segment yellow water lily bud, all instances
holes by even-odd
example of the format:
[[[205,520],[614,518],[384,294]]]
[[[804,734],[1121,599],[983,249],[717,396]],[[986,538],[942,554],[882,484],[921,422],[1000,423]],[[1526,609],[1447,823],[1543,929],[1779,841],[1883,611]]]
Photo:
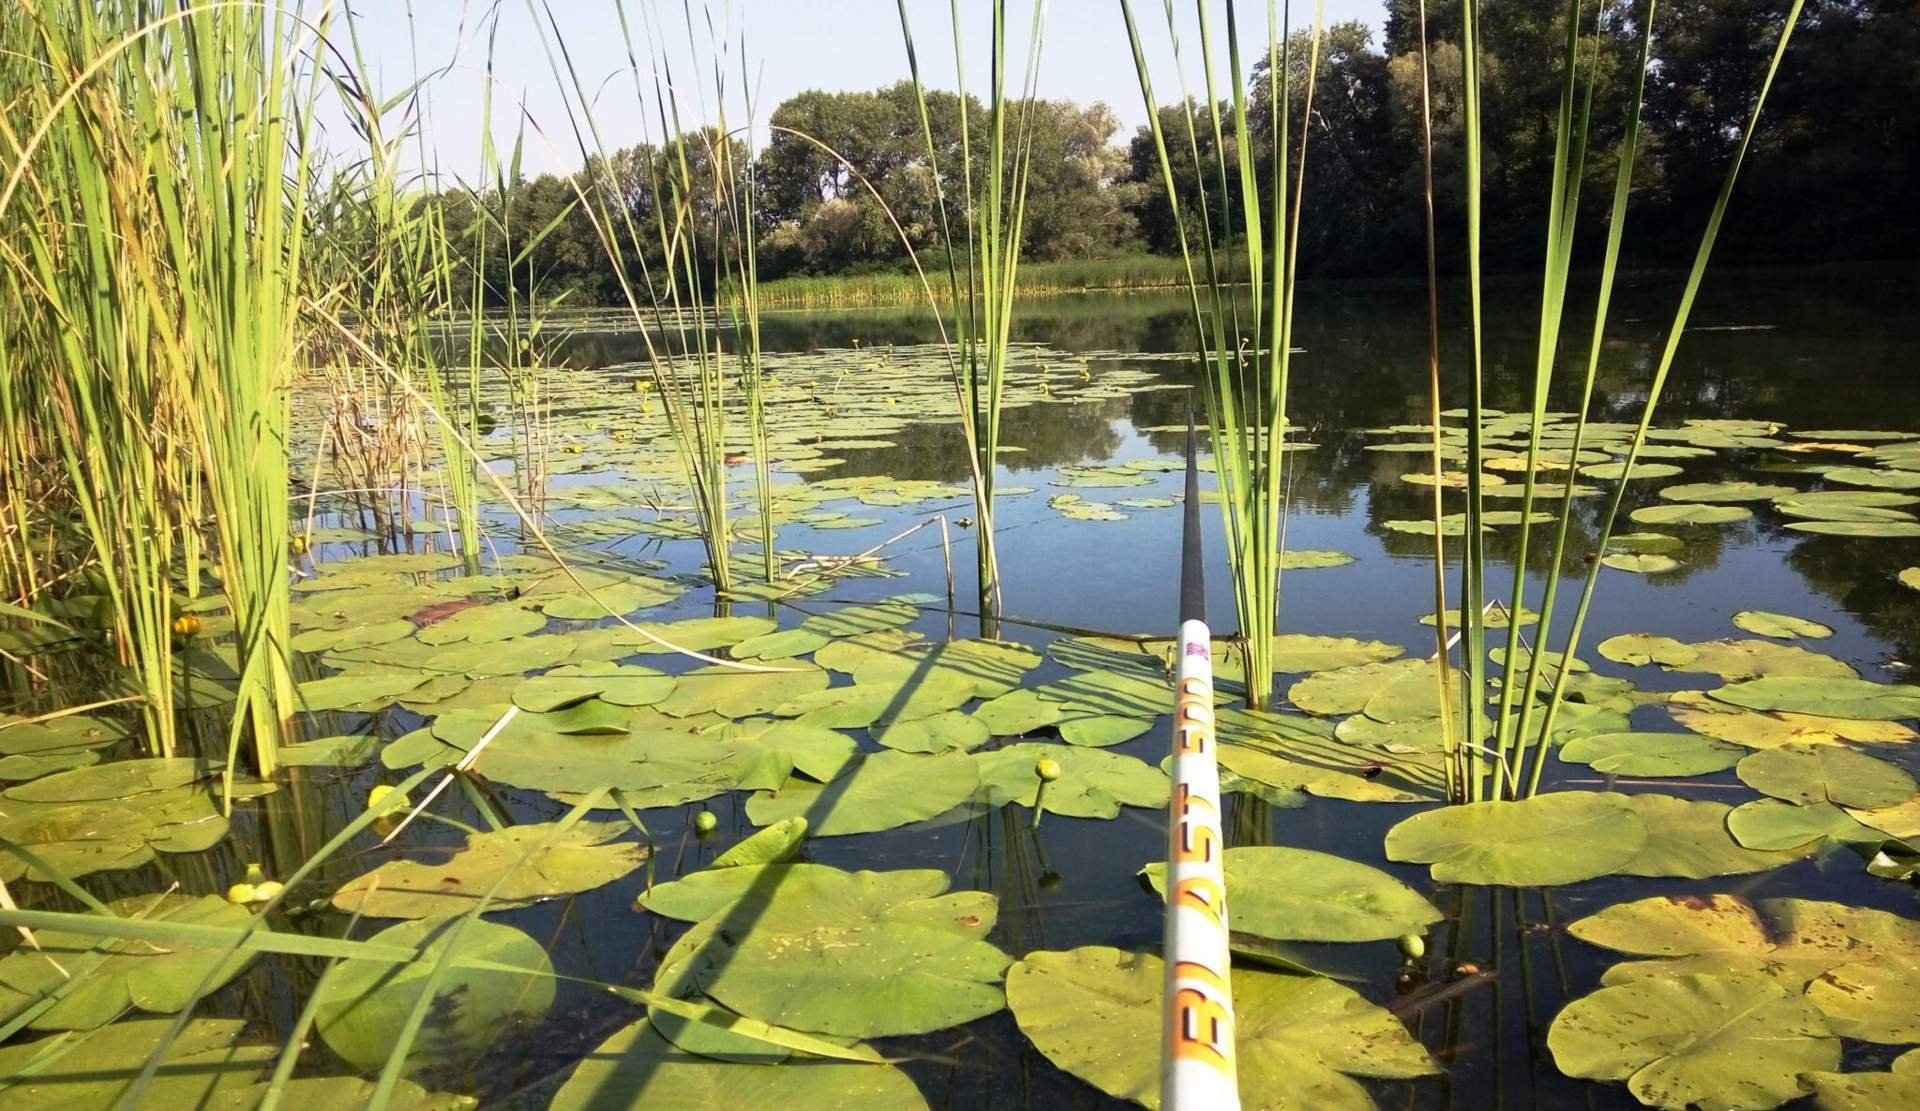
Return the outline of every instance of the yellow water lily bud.
[[[1049,758],[1041,758],[1036,762],[1035,771],[1038,778],[1044,782],[1051,782],[1057,780],[1063,772],[1061,766],[1056,760]]]
[[[254,889],[254,901],[264,903],[278,897],[284,889],[284,885],[277,881],[269,881],[256,885]]]
[[[256,885],[266,882],[266,876],[262,867],[258,862],[247,864],[244,878],[247,883]]]
[[[393,809],[404,806],[406,801],[404,794],[397,795],[397,802],[389,803],[382,802],[392,795],[396,795],[396,789],[389,785],[382,784],[373,786],[368,793],[368,809],[373,810]]]
[[[256,900],[256,889],[253,884],[243,883],[238,883],[231,886],[226,893],[226,898],[229,903],[237,905],[247,905]]]
[[[175,635],[185,639],[190,639],[200,634],[203,628],[203,624],[200,618],[193,614],[184,614],[174,619],[172,629]]]

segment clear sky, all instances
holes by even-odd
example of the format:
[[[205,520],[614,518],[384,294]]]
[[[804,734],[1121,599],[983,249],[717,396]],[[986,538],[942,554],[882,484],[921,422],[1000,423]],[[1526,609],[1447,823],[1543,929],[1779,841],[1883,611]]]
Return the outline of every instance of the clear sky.
[[[550,9],[610,149],[642,140],[654,109],[639,110],[615,0],[415,0],[352,0],[368,70],[376,88],[391,96],[413,80],[416,48],[420,73],[451,67],[425,88],[427,147],[441,172],[471,177],[478,172],[483,91],[489,57],[488,28],[499,19],[492,51],[495,142],[506,152],[521,118],[529,119],[523,165],[527,173],[570,170],[581,162],[547,48],[556,42],[544,16]],[[700,65],[693,66],[681,0],[625,0],[640,66],[649,68],[648,21],[655,41],[664,42],[687,115],[713,111],[712,42],[725,43],[730,126],[744,119],[739,43],[743,34],[756,100],[756,142],[765,141],[765,116],[782,100],[805,89],[862,90],[888,85],[909,75],[895,0],[691,0]],[[1127,135],[1146,118],[1118,0],[1049,0],[1038,90],[1044,97],[1105,102],[1115,110]],[[925,82],[952,89],[955,70],[948,0],[907,0]],[[1177,101],[1180,92],[1161,0],[1133,0],[1159,101]],[[960,0],[969,92],[983,93],[988,85],[991,0]],[[1239,18],[1248,67],[1267,38],[1267,0],[1232,0]],[[1191,0],[1175,0],[1188,85],[1198,95],[1201,85],[1197,25]],[[1008,0],[1010,64],[1023,67],[1033,0]],[[1361,20],[1380,27],[1382,0],[1324,0],[1326,22]],[[1219,72],[1225,72],[1225,0],[1208,0]],[[1294,26],[1311,26],[1313,0],[1291,0]],[[355,144],[329,112],[330,145],[348,151]],[[344,32],[335,31],[340,51],[352,56]]]

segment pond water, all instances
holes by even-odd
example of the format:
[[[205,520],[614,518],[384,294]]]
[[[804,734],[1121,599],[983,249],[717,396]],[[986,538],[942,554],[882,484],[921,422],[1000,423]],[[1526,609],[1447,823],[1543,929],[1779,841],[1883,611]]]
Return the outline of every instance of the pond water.
[[[640,335],[587,320],[556,350],[549,513],[567,547],[677,585],[634,614],[650,624],[731,614],[796,627],[812,616],[910,594],[918,611],[903,627],[932,641],[974,637],[972,532],[953,527],[959,605],[946,604],[948,566],[937,527],[891,539],[936,514],[970,516],[965,443],[940,401],[939,333],[923,310],[768,313],[762,338],[785,394],[772,401],[779,428],[840,420],[824,445],[776,431],[791,453],[775,482],[839,488],[786,503],[777,544],[792,561],[873,550],[891,577],[844,577],[791,603],[715,602],[698,541],[674,536],[675,497],[659,494],[662,452],[633,416]],[[1704,879],[1608,874],[1552,887],[1438,883],[1426,864],[1388,860],[1387,831],[1432,804],[1358,801],[1254,784],[1230,796],[1229,844],[1318,850],[1379,869],[1437,907],[1420,960],[1405,960],[1394,940],[1246,942],[1323,971],[1391,1015],[1433,1056],[1431,1074],[1395,1080],[1382,1046],[1277,1033],[1278,1074],[1354,1076],[1301,1105],[1342,1106],[1362,1091],[1382,1106],[1636,1107],[1628,1085],[1568,1077],[1548,1042],[1549,1024],[1626,956],[1568,933],[1571,922],[1647,897],[1823,900],[1920,919],[1913,885],[1868,874],[1861,852],[1814,836],[1770,867]],[[1015,321],[1023,375],[1002,429],[1004,498],[998,522],[1005,637],[1046,653],[1015,681],[1030,688],[1083,674],[1072,634],[1172,634],[1180,547],[1179,457],[1193,372],[1185,298],[1158,294],[1024,300]],[[1751,481],[1803,491],[1859,489],[1810,470],[1870,462],[1749,444],[1805,430],[1920,432],[1920,281],[1910,269],[1712,274],[1684,338],[1655,424],[1673,430],[1675,476],[1635,481],[1625,509],[1659,506],[1668,485]],[[1401,478],[1430,466],[1425,454],[1367,449],[1416,439],[1427,410],[1425,292],[1414,287],[1304,289],[1297,311],[1291,418],[1314,449],[1293,456],[1286,547],[1353,558],[1284,574],[1279,629],[1395,645],[1420,660],[1433,654],[1432,535],[1407,528],[1429,514],[1431,490]],[[1758,637],[1732,624],[1742,610],[1793,615],[1832,631],[1769,642],[1825,655],[1872,681],[1903,684],[1920,652],[1920,592],[1897,577],[1920,562],[1920,536],[1831,535],[1794,529],[1776,491],[1729,523],[1654,525],[1674,566],[1651,573],[1605,570],[1578,655],[1600,676],[1626,680],[1610,730],[1683,734],[1666,695],[1776,671],[1696,670],[1619,662],[1595,646],[1626,634],[1653,634],[1686,644]],[[1164,806],[1119,805],[1110,819],[1047,814],[1010,804],[960,806],[876,832],[809,837],[801,860],[848,870],[937,869],[956,891],[992,894],[998,917],[983,938],[1011,958],[1096,945],[1152,953],[1160,941],[1159,902],[1137,873],[1164,856]],[[590,890],[486,916],[530,935],[565,976],[647,989],[690,923],[636,905],[646,887],[698,872],[771,818],[748,790],[639,810],[654,846],[651,862]],[[368,789],[410,773],[407,759],[292,770],[279,790],[239,807],[232,834],[213,848],[90,875],[95,894],[221,893],[253,862],[284,878],[366,807]],[[1123,1107],[1044,1053],[1013,1010],[875,1041],[933,1107]],[[592,984],[564,981],[540,1018],[501,1026],[478,1065],[452,1054],[415,1075],[428,1088],[477,1095],[486,1106],[545,1106],[583,1055],[645,1014]],[[414,731],[452,713],[490,723],[519,682],[510,676],[423,693],[343,695],[312,723],[312,737],[359,733],[457,757],[479,730],[422,742]],[[1617,294],[1595,396],[1595,422],[1635,421],[1679,288],[1673,277],[1631,277]],[[274,927],[338,936],[351,916],[324,903],[344,883],[399,858],[440,862],[466,835],[422,820],[386,847],[367,833],[325,864],[294,902],[321,904]],[[353,538],[360,514],[321,512],[317,573],[300,596],[308,632],[362,627],[361,616],[326,618],[327,599],[390,590],[411,566],[367,560],[379,577],[325,581],[394,544]],[[244,1018],[251,1042],[283,1039],[326,966],[315,958],[258,962],[211,998],[202,1013]],[[1487,315],[1487,406],[1527,410],[1537,308],[1520,285],[1493,289]],[[1544,788],[1668,795],[1738,806],[1763,797],[1732,770],[1622,777],[1550,758]],[[443,794],[434,811],[477,828],[482,797],[514,822],[554,822],[589,784],[565,776],[550,795],[519,785],[540,773],[503,771],[477,792]],[[410,658],[338,639],[315,654],[308,674],[376,677]],[[1203,512],[1215,631],[1230,632],[1234,609],[1219,511]],[[1883,1070],[1919,1033],[1843,1038],[1835,1071]],[[1457,386],[1466,368],[1462,304],[1444,304],[1442,376]],[[841,967],[722,997],[745,1010],[759,993],[832,994]],[[678,674],[689,661],[595,646],[518,669],[624,658]],[[1574,401],[1589,322],[1576,310],[1554,409]],[[509,573],[528,573],[510,514],[494,505],[491,550]],[[1166,720],[1103,751],[1158,766],[1167,749]],[[1508,599],[1514,529],[1490,535],[1489,590]],[[1576,499],[1573,548],[1591,555],[1606,497]],[[349,1072],[330,1040],[310,1039],[300,1075]],[[934,790],[932,770],[884,785],[862,808]],[[919,1007],[978,988],[943,981],[901,987]],[[1332,765],[1366,783],[1390,757],[1356,750]],[[1553,639],[1558,648],[1586,564],[1570,561]],[[791,803],[818,827],[835,803],[833,783]],[[1907,744],[1848,744],[1895,766],[1920,769]],[[25,883],[23,904],[78,909],[48,885]],[[741,518],[752,517],[750,466],[732,468]],[[476,643],[455,669],[485,676],[487,649]],[[572,635],[612,623],[557,619],[544,632]],[[1090,1018],[1081,1040],[1096,1045],[1121,1030]],[[863,751],[884,752],[868,728],[840,728]],[[1531,560],[1528,599],[1537,605],[1548,564]],[[1137,1038],[1110,1053],[1151,1058],[1155,1043]],[[1449,592],[1457,594],[1458,538],[1449,538]],[[719,819],[710,835],[691,828],[703,807]],[[503,426],[487,442],[510,457],[512,435]],[[355,937],[394,924],[370,913]],[[1717,431],[1691,420],[1757,421]],[[703,1098],[744,1097],[717,1082]],[[736,573],[759,567],[743,546]],[[606,802],[592,819],[623,820]],[[1044,725],[1025,740],[1058,742]]]

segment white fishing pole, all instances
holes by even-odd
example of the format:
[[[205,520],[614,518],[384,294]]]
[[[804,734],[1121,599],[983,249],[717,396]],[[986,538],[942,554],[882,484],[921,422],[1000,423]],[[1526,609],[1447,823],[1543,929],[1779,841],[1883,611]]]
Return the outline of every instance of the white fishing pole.
[[[1194,421],[1189,408],[1178,648],[1175,664],[1176,702],[1173,732],[1163,955],[1165,962],[1161,1106],[1169,1111],[1236,1111],[1239,1107],[1223,858],[1225,846],[1217,761],[1210,632],[1206,618]]]

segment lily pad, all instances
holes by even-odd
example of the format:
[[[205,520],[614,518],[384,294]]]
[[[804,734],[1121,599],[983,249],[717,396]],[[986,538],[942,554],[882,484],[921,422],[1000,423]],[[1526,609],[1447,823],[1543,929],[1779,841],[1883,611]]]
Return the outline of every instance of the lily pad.
[[[1644,1105],[1677,1109],[1697,1107],[1711,1111],[1773,1107],[1802,1095],[1801,1073],[1832,1070],[1839,1064],[1841,1048],[1822,1013],[1802,996],[1763,976],[1684,975],[1612,986],[1572,1002],[1556,1017],[1548,1033],[1548,1045],[1559,1068],[1568,1075],[1594,1080],[1622,1080]]]
[[[132,1009],[168,1015],[186,1007],[204,981],[211,990],[235,978],[252,962],[252,954],[232,955],[224,946],[204,947],[187,944],[156,945],[145,941],[101,938],[49,929],[35,931],[38,948],[22,945],[0,960],[0,1013],[16,1014],[46,994],[65,988],[59,1000],[27,1024],[34,1030],[90,1030],[105,1026]],[[154,895],[118,899],[110,908],[120,916],[185,925],[230,928],[251,924],[251,913],[216,896]]]
[[[1915,795],[1916,785],[1912,776],[1898,766],[1841,746],[1792,744],[1755,752],[1740,761],[1737,773],[1743,782],[1764,794],[1801,805],[1823,802],[1866,809],[1896,805]]]
[[[1165,807],[1171,788],[1166,774],[1136,757],[1094,749],[1035,743],[1022,743],[975,754],[982,796],[987,805],[998,806],[1013,803],[1033,807],[1041,783],[1034,769],[1041,758],[1053,759],[1062,767],[1059,779],[1048,784],[1040,805],[1045,811],[1070,817],[1111,818],[1118,816],[1120,806]]]
[[[487,890],[495,891],[489,910],[508,910],[552,898],[588,891],[619,879],[644,863],[649,852],[643,844],[614,840],[632,829],[626,822],[580,822],[551,840],[554,823],[529,824],[470,835],[466,845],[442,863],[428,864],[405,860],[390,861],[344,885],[333,897],[332,904],[340,910],[379,918],[423,918],[466,913]],[[497,881],[511,873],[504,886],[494,889]]]
[[[1632,732],[1600,734],[1574,738],[1559,749],[1560,758],[1566,762],[1590,765],[1596,772],[1637,777],[1682,777],[1708,774],[1734,767],[1749,751],[1743,747],[1690,733],[1660,733]]]
[[[1628,796],[1647,828],[1647,841],[1638,855],[1620,869],[1622,875],[1699,878],[1756,873],[1780,867],[1800,859],[1803,853],[1795,851],[1765,851],[1748,848],[1735,841],[1726,827],[1730,807],[1717,802],[1688,800],[1662,795],[1645,794]]]
[[[1648,835],[1643,819],[1623,795],[1596,792],[1556,792],[1521,801],[1491,801],[1457,805],[1417,814],[1389,830],[1385,846],[1389,860],[1431,863],[1436,882],[1534,887],[1571,883],[1615,872],[1633,860],[1644,849]]]
[[[1443,917],[1440,911],[1411,888],[1381,870],[1328,853],[1278,846],[1228,847],[1223,857],[1232,929],[1276,940],[1339,942],[1382,940],[1419,932]],[[1152,862],[1141,872],[1164,898],[1166,864]]]
[[[861,756],[848,773],[826,786],[795,779],[777,792],[757,794],[747,802],[747,816],[757,825],[767,825],[790,817],[805,816],[814,835],[824,837],[882,831],[938,816],[970,799],[979,781],[973,758],[962,752],[921,755],[888,751]]]
[[[556,668],[542,675],[522,680],[512,691],[513,702],[528,712],[546,712],[594,698],[611,705],[630,707],[654,705],[668,697],[678,683],[673,677],[645,667],[604,662],[590,662]]]
[[[793,818],[773,824],[749,836],[716,857],[710,867],[718,869],[784,863],[797,856],[805,842],[807,823],[804,818]]]
[[[678,718],[713,712],[733,719],[770,713],[778,706],[812,692],[825,689],[830,681],[828,673],[816,665],[799,661],[780,661],[781,671],[748,671],[716,665],[699,668],[680,674],[674,692],[656,706],[662,712]]]
[[[1920,537],[1920,521],[1845,521],[1819,520],[1790,522],[1785,526],[1791,530],[1822,535],[1862,538],[1905,538]]]
[[[1751,709],[1794,712],[1841,718],[1873,720],[1896,720],[1920,718],[1920,687],[1883,684],[1857,678],[1788,676],[1762,678],[1730,684],[1707,692],[1716,700]]]
[[[404,965],[367,959],[347,959],[329,968],[315,987],[317,1029],[329,1048],[360,1069],[383,1066],[429,976],[450,945],[458,956],[550,973],[552,966],[541,943],[515,928],[483,920],[469,921],[456,917],[402,922],[372,935],[370,942],[418,949],[422,956]],[[418,1062],[461,1062],[482,1053],[510,1022],[536,1020],[545,1014],[554,997],[554,983],[548,976],[453,965],[438,982],[435,1002],[410,1054]]]
[[[1863,824],[1839,806],[1824,802],[1802,805],[1778,799],[1766,798],[1742,804],[1727,814],[1727,829],[1743,847],[1764,851],[1793,851],[1824,841],[1871,844],[1885,840],[1883,833]]]
[[[1360,712],[1379,691],[1389,684],[1410,676],[1426,674],[1429,670],[1424,660],[1402,659],[1339,668],[1315,673],[1293,684],[1287,691],[1287,699],[1301,710],[1320,715],[1341,715]]]
[[[165,1057],[143,1096],[143,1105],[168,1108],[218,1106],[223,1099],[251,1085],[278,1053],[278,1046],[238,1046],[246,1022],[238,1019],[194,1018],[175,1034],[172,1017],[135,1019],[106,1026],[85,1035],[62,1034],[0,1048],[0,1090],[10,1111],[48,1111],[119,1106],[151,1057],[165,1050]]]
[[[987,743],[992,735],[985,724],[976,717],[957,711],[949,711],[910,721],[895,721],[878,726],[871,730],[874,740],[885,747],[905,752],[931,753],[952,749],[970,751]]]
[[[537,632],[547,626],[547,617],[512,605],[494,604],[468,608],[421,628],[416,636],[423,644],[438,645],[459,642],[485,643],[504,640]],[[333,647],[347,647],[343,643]]]
[[[1232,971],[1240,1096],[1243,1106],[1365,1109],[1374,1103],[1354,1077],[1412,1078],[1439,1071],[1427,1054],[1390,1013],[1331,980],[1240,967]],[[1160,1107],[1159,1068],[1164,970],[1159,958],[1100,946],[1061,952],[1031,952],[1008,972],[1007,999],[1021,1030],[1052,1063],[1111,1096],[1155,1108]]]
[[[1746,631],[1760,635],[1782,639],[1805,638],[1821,639],[1833,636],[1833,629],[1821,623],[1789,615],[1757,610],[1744,610],[1735,614],[1732,619],[1734,625]]]
[[[1299,634],[1283,634],[1273,637],[1272,649],[1274,670],[1279,673],[1312,673],[1392,660],[1402,655],[1406,649],[1388,643],[1353,638]]]
[[[1800,492],[1793,487],[1761,484],[1741,481],[1682,484],[1663,488],[1659,493],[1662,499],[1673,502],[1716,503],[1745,502],[1790,497]]]
[[[641,1019],[617,1032],[586,1054],[548,1105],[555,1111],[621,1111],[642,1106],[653,1111],[710,1111],[714,1108],[780,1108],[786,1111],[838,1111],[850,1107],[881,1107],[917,1111],[928,1106],[910,1079],[894,1066],[811,1059],[796,1065],[726,1062],[688,1053],[665,1040],[648,1019]]]
[[[1646,506],[1631,512],[1631,519],[1637,523],[1652,525],[1708,525],[1729,523],[1751,519],[1752,512],[1743,506],[1728,504],[1677,503]]]
[[[1355,562],[1356,557],[1344,552],[1324,550],[1287,550],[1281,554],[1279,565],[1281,570],[1313,569],[1341,566]]]
[[[1654,553],[1611,553],[1600,558],[1602,564],[1613,569],[1638,574],[1657,574],[1674,570],[1681,566],[1680,561],[1664,554]]]
[[[1816,1072],[1804,1074],[1802,1079],[1812,1086],[1820,1111],[1879,1111],[1883,1108],[1920,1106],[1920,1050],[1913,1050],[1896,1059],[1888,1071],[1848,1072]]]
[[[1108,747],[1126,742],[1144,734],[1153,728],[1153,718],[1139,718],[1116,715],[1091,715],[1063,720],[1059,726],[1061,738],[1069,744],[1090,747]]]

